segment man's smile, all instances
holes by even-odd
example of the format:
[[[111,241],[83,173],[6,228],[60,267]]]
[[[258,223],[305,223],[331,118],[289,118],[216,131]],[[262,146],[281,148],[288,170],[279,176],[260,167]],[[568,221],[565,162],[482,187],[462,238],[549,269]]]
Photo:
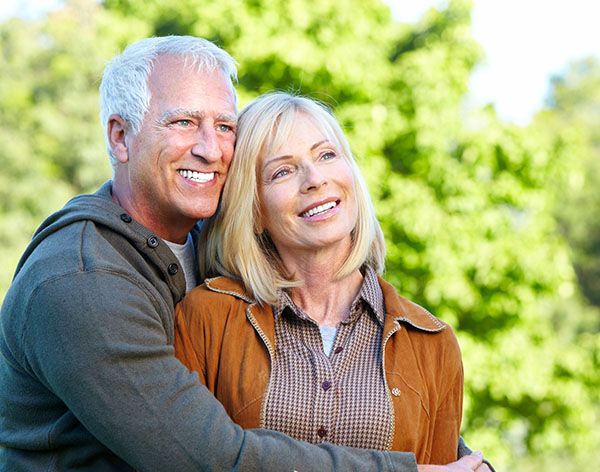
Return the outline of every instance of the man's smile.
[[[181,169],[177,171],[180,175],[186,179],[191,180],[195,182],[204,183],[208,182],[214,179],[215,175],[215,172],[208,173],[204,173],[190,170],[186,169]]]

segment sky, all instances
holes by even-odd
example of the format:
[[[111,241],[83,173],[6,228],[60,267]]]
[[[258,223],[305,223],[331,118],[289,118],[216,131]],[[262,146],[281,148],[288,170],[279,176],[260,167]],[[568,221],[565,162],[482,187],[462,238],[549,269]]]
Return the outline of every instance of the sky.
[[[471,78],[469,102],[477,104],[494,103],[500,117],[524,126],[529,122],[534,112],[542,107],[548,94],[551,77],[565,71],[570,61],[593,55],[600,59],[600,28],[597,24],[600,17],[600,2],[596,0],[474,0],[474,8],[472,13],[474,38],[483,46],[486,57],[485,63],[478,67]],[[62,0],[0,0],[0,20],[12,15],[29,17],[39,15],[60,5]],[[389,4],[396,19],[403,22],[416,22],[429,7],[443,8],[448,2],[444,0],[383,0]]]
[[[600,15],[600,3],[596,0],[475,0],[472,15],[473,36],[483,47],[486,57],[485,63],[478,67],[471,79],[470,88],[471,99],[478,104],[494,103],[500,117],[524,126],[529,122],[534,112],[542,107],[548,95],[551,77],[566,71],[569,62],[589,56],[596,56],[600,61],[600,29],[598,22]],[[388,0],[394,16],[401,22],[414,22],[430,7],[443,7],[447,2],[436,0]]]

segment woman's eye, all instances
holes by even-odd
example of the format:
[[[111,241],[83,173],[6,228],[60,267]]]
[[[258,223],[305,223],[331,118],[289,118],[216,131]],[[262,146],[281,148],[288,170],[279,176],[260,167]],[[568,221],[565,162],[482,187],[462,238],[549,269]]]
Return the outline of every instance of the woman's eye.
[[[273,179],[275,179],[286,176],[287,175],[290,173],[290,170],[286,168],[285,168],[278,171],[273,175]]]
[[[321,155],[321,159],[325,160],[329,160],[335,158],[336,156],[336,154],[332,151],[327,151]]]

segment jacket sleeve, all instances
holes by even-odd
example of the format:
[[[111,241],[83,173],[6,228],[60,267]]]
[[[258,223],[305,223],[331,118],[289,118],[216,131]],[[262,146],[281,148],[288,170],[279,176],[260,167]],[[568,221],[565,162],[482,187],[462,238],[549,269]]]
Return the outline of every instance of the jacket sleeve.
[[[455,370],[456,374],[452,376],[453,380],[450,388],[442,399],[432,421],[433,434],[432,441],[433,446],[432,450],[431,463],[436,464],[445,464],[454,461],[458,459],[459,437],[462,414],[463,380],[463,368],[461,362],[459,368]]]
[[[181,308],[184,302],[180,302],[176,307],[174,323],[175,334],[174,341],[174,348],[175,356],[191,371],[197,372],[200,381],[203,385],[207,385],[206,376],[206,356],[204,351],[197,349],[197,345],[203,343],[203,339],[192,338],[185,317],[181,313]]]
[[[280,433],[266,430],[243,430],[232,422],[221,405],[199,381],[196,373],[191,373],[173,356],[173,348],[168,341],[173,320],[166,321],[160,316],[173,311],[151,288],[124,276],[94,270],[59,277],[48,281],[34,291],[28,301],[21,330],[22,362],[35,378],[64,403],[90,433],[132,466],[142,471],[259,470],[287,471],[300,470],[386,470],[404,472],[417,472],[415,459],[412,453],[388,453],[298,442]]]

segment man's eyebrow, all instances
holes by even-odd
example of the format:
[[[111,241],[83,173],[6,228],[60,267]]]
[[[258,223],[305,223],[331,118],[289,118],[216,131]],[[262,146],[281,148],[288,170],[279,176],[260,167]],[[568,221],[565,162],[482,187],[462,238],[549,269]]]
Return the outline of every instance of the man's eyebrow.
[[[216,117],[216,121],[219,122],[223,122],[231,124],[236,124],[237,122],[237,115],[233,113],[218,113]]]
[[[205,113],[196,109],[180,108],[174,108],[176,109],[171,109],[165,112],[159,122],[161,124],[167,124],[175,118],[183,119],[188,118],[194,118],[200,120],[205,119]],[[223,122],[231,124],[237,124],[237,115],[233,113],[218,113],[215,120],[219,122]]]
[[[187,117],[200,119],[204,118],[204,113],[198,110],[185,108],[174,108],[166,111],[160,119],[158,123],[164,124],[168,123],[174,118],[183,118]]]

